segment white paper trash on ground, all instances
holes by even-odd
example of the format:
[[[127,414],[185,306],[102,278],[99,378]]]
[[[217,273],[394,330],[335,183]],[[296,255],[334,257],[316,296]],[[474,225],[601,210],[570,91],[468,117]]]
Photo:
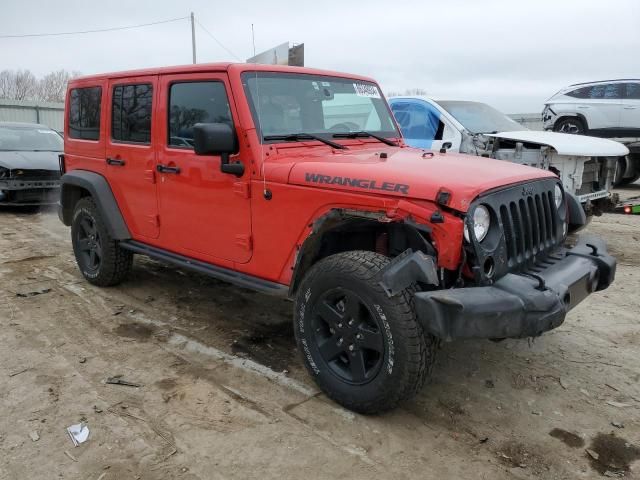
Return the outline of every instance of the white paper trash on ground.
[[[80,444],[84,443],[88,439],[89,435],[89,430],[88,426],[83,423],[75,424],[70,426],[66,429],[73,443],[76,447]]]

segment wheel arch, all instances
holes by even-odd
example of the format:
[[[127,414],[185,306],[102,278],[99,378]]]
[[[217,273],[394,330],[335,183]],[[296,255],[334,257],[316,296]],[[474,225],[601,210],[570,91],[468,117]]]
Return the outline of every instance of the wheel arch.
[[[559,114],[559,117],[555,120],[554,125],[554,132],[557,124],[562,121],[568,119],[574,119],[576,118],[581,121],[584,126],[586,132],[589,130],[589,126],[588,122],[586,118],[583,114],[575,112],[569,113]]]
[[[81,198],[89,196],[93,198],[111,236],[117,240],[124,240],[132,238],[112,191],[106,178],[98,173],[82,170],[74,170],[63,175],[61,179],[61,191],[59,209],[59,216],[64,225],[71,226],[75,205]]]
[[[334,254],[355,250],[362,250],[380,253],[392,258],[396,257],[408,249],[419,250],[436,257],[436,252],[431,243],[430,231],[429,227],[408,222],[397,222],[381,221],[374,212],[358,211],[343,209],[333,209],[315,221],[311,232],[299,247],[294,264],[289,290],[289,296],[294,297],[301,282],[308,270],[320,260]]]

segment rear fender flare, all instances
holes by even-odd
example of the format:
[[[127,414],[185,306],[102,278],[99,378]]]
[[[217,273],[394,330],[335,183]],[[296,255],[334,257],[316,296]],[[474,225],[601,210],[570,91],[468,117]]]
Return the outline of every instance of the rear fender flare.
[[[70,226],[73,218],[73,212],[77,201],[84,196],[89,195],[93,198],[111,236],[117,240],[126,240],[132,238],[112,191],[106,178],[98,173],[82,170],[74,170],[63,175],[61,179],[61,192],[59,210],[59,217],[65,225]]]

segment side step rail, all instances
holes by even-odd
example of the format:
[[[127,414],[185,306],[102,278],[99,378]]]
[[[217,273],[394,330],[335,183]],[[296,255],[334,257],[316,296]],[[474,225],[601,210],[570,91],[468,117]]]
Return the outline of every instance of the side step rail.
[[[119,245],[123,248],[138,254],[142,254],[158,260],[213,277],[220,280],[242,287],[263,293],[275,296],[287,297],[288,291],[288,286],[249,275],[194,259],[178,254],[147,245],[143,243],[132,240],[120,241]]]

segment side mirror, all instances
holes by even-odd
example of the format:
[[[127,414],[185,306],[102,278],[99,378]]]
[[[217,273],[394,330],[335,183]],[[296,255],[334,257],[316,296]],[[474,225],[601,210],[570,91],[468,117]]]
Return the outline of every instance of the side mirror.
[[[440,148],[440,153],[446,153],[446,151],[452,147],[452,143],[450,142],[444,142],[442,145],[441,150]]]
[[[238,152],[238,144],[235,132],[230,125],[223,123],[196,123],[193,128],[194,151],[198,155],[221,155],[221,172],[235,175],[239,177],[243,175],[244,171],[244,165],[239,162],[229,163],[229,155]]]

